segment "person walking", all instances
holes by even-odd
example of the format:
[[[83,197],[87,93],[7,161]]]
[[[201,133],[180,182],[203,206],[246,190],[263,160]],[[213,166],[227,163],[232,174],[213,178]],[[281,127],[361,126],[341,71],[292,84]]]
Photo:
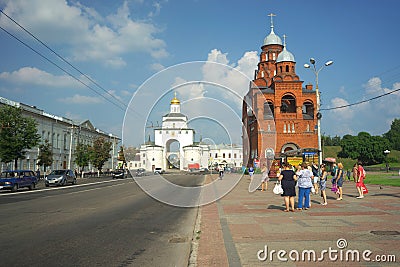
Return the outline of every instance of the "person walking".
[[[298,210],[304,209],[307,210],[310,208],[310,195],[312,184],[313,176],[312,171],[309,170],[306,163],[304,161],[301,166],[302,168],[299,173],[298,181],[297,179],[299,189],[298,204]]]
[[[357,171],[358,175],[357,180],[356,187],[358,191],[359,195],[357,198],[364,198],[363,188],[364,184],[365,175],[365,171],[362,165],[362,162],[358,162],[358,169]]]
[[[326,165],[325,164],[321,164],[320,169],[320,175],[319,173],[320,181],[319,180],[320,186],[321,196],[323,199],[323,203],[320,204],[323,205],[327,205],[326,188],[326,184],[328,173],[326,169]]]
[[[254,173],[254,168],[251,166],[250,166],[248,171],[250,178],[251,182],[252,181]]]
[[[218,169],[219,173],[219,179],[222,180],[224,173],[224,166],[223,165],[219,165]]]
[[[318,165],[314,162],[313,162],[311,167],[314,178],[313,177],[313,182],[314,192],[315,190],[314,194],[318,194],[319,189],[318,186],[319,173],[318,169]]]
[[[262,174],[261,183],[262,181],[261,187],[261,191],[267,191],[268,187],[269,176],[268,175],[268,169],[266,165],[267,164],[263,164],[263,166],[261,170]]]
[[[338,168],[337,172],[336,181],[338,189],[338,196],[337,200],[342,200],[343,192],[344,173],[343,169],[343,165],[340,161],[338,164]]]
[[[292,169],[290,164],[286,163],[284,163],[284,170],[282,170],[278,179],[281,183],[282,188],[283,192],[282,196],[284,197],[284,201],[286,209],[283,211],[288,212],[289,210],[289,204],[292,212],[296,211],[295,210],[294,205],[294,198],[296,195],[296,190],[295,188],[297,177],[295,173]]]

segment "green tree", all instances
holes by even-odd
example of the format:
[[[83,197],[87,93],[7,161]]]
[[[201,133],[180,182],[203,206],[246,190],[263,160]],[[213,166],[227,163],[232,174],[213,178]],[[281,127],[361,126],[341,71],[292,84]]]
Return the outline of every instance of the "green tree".
[[[325,146],[340,146],[341,138],[338,136],[333,137],[329,136],[322,135],[322,144]]]
[[[96,138],[89,150],[90,152],[90,161],[92,162],[93,166],[97,168],[100,173],[105,163],[110,157],[111,157],[110,152],[112,149],[111,144],[112,146],[112,143],[107,141],[102,137],[97,137],[99,138]]]
[[[47,167],[52,165],[53,161],[53,157],[52,146],[47,139],[46,139],[44,143],[39,145],[39,152],[38,161],[37,165],[42,166],[44,166],[44,172],[46,172],[46,169]]]
[[[18,170],[18,159],[24,159],[27,150],[33,148],[39,143],[40,137],[37,133],[37,126],[36,122],[33,118],[23,117],[21,109],[11,106],[6,105],[0,108],[0,158],[2,162],[8,163],[14,161],[14,168]]]
[[[85,167],[89,165],[90,157],[90,146],[86,144],[78,143],[76,147],[75,158],[74,162],[81,168],[80,171],[83,171]]]
[[[373,164],[382,163],[385,158],[383,151],[387,149],[390,145],[387,139],[380,136],[372,136],[366,132],[360,132],[357,136],[345,135],[342,139],[341,143],[342,151],[338,153],[338,156],[344,158],[350,158],[359,160],[368,165]]]
[[[400,119],[394,119],[394,120],[391,125],[391,127],[389,131],[383,135],[389,141],[391,145],[391,149],[400,150]]]
[[[134,160],[137,153],[141,151],[137,148],[133,147],[127,147],[125,148],[124,146],[124,156],[126,161],[132,161]]]

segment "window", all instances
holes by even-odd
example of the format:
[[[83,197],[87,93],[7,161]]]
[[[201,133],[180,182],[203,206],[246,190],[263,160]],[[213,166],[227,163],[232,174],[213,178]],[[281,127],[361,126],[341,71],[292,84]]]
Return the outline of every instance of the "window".
[[[295,98],[291,95],[286,95],[282,97],[281,104],[281,112],[284,113],[296,113],[296,102]]]
[[[289,67],[290,66],[286,65],[286,72],[289,72]]]
[[[67,148],[67,134],[64,134],[64,150],[68,149]]]
[[[264,103],[264,111],[263,115],[264,119],[272,119],[274,116],[274,105],[272,101],[268,101]]]
[[[236,159],[237,158],[237,154],[235,152],[234,154],[234,158]]]
[[[303,119],[314,119],[314,106],[312,102],[310,101],[305,101],[303,104],[302,109]]]
[[[223,153],[223,158],[225,158],[225,153]]]
[[[215,158],[218,158],[218,153],[215,153]]]

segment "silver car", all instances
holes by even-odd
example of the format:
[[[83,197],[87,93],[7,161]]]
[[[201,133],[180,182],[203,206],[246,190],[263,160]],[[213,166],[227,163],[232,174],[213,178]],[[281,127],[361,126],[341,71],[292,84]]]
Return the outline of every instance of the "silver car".
[[[46,176],[45,181],[45,186],[48,187],[51,185],[60,185],[75,184],[77,183],[75,173],[71,170],[67,169],[65,170],[53,170],[50,174]]]

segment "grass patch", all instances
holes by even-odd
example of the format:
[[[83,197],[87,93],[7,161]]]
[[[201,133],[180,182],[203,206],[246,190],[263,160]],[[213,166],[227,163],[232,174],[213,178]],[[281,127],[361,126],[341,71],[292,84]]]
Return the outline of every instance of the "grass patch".
[[[396,186],[400,186],[400,177],[398,173],[388,172],[390,173],[381,172],[383,173],[371,173],[367,172],[366,178],[364,181],[365,184],[372,184],[383,185]]]

